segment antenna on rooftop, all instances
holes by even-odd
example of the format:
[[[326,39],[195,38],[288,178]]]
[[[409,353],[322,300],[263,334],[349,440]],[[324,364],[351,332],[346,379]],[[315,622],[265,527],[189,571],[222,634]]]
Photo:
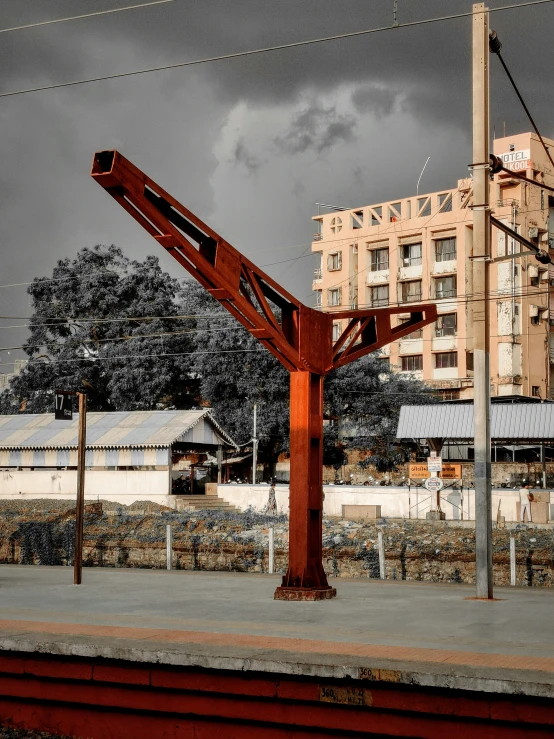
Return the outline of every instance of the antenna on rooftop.
[[[419,177],[417,182],[416,191],[416,195],[419,195],[419,187],[422,176],[427,165],[430,159],[430,155],[426,161],[422,169]]]

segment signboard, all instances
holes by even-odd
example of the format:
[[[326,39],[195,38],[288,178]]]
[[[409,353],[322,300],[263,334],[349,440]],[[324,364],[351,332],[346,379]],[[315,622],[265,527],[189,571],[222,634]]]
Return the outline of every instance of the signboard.
[[[431,492],[439,492],[443,487],[443,483],[441,479],[437,477],[431,477],[425,480],[424,485],[427,490]]]
[[[440,472],[442,469],[442,458],[437,456],[431,456],[427,458],[427,465],[429,472]]]
[[[531,167],[530,156],[530,152],[529,148],[524,150],[514,151],[503,153],[499,155],[503,163],[503,166],[514,171],[524,170]]]
[[[59,393],[55,393],[55,419],[60,420],[71,421],[73,416],[72,409],[72,395]]]
[[[462,478],[462,465],[460,464],[442,463],[442,470],[439,474],[440,478],[454,480]],[[411,463],[409,466],[409,470],[408,475],[410,479],[426,479],[431,476],[426,463]]]

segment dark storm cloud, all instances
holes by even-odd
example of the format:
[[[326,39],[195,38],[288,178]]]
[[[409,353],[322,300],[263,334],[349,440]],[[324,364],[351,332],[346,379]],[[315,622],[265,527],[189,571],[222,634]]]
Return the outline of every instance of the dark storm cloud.
[[[74,255],[79,248],[101,241],[118,243],[134,259],[156,251],[156,245],[88,178],[93,150],[115,146],[209,222],[213,213],[240,238],[251,228],[253,245],[262,233],[267,246],[302,243],[311,237],[310,209],[317,198],[359,205],[409,194],[427,155],[433,155],[425,176],[428,189],[450,186],[467,172],[471,109],[471,22],[468,18],[188,68],[0,100],[0,243],[2,282],[19,282],[50,271],[56,259]],[[0,36],[0,92],[125,71],[392,24],[392,0],[279,0],[180,0],[161,6]],[[493,14],[492,21],[504,44],[503,53],[546,136],[554,134],[550,72],[554,64],[554,5]],[[115,0],[0,0],[0,27],[98,10],[128,4]],[[511,133],[530,128],[496,61],[492,59],[491,122]],[[398,22],[471,10],[472,0],[398,0]],[[274,110],[280,128],[264,131],[261,122],[254,143],[240,121],[218,149],[230,115],[242,103],[251,122],[248,111]],[[28,315],[29,308],[24,290],[0,290],[0,315]],[[284,182],[280,201],[275,203],[271,177],[263,190],[254,188],[266,169]],[[214,185],[217,173],[233,160],[232,172]],[[325,160],[321,170],[309,171],[310,159]],[[426,135],[424,159],[418,140]],[[287,280],[297,279],[297,269],[287,272]],[[223,217],[222,202],[233,203]],[[309,286],[307,266],[301,279]]]
[[[367,84],[357,88],[352,95],[352,101],[357,112],[366,112],[371,111],[378,117],[385,117],[389,115],[393,112],[399,96],[398,92],[391,89],[382,87],[372,84]]]
[[[336,144],[352,140],[357,120],[352,115],[338,113],[334,106],[325,107],[315,102],[308,107],[293,116],[289,126],[283,136],[277,137],[274,141],[279,151],[288,153],[292,155],[305,152],[311,149],[320,154],[331,148]]]

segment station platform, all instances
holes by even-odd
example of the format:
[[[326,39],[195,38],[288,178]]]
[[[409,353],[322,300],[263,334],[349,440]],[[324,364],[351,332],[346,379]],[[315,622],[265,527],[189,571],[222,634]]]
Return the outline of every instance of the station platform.
[[[496,588],[494,602],[474,600],[474,589],[468,586],[392,581],[336,579],[338,598],[319,602],[273,601],[278,576],[233,573],[85,568],[82,586],[72,585],[72,568],[0,565],[0,723],[90,739],[253,737],[447,737],[551,737],[554,732],[554,592],[547,589]]]

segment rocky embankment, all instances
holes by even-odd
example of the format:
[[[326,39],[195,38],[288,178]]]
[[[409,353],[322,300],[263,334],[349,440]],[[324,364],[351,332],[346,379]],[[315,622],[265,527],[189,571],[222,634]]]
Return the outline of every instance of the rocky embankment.
[[[173,536],[173,566],[178,569],[267,572],[269,528],[274,527],[276,570],[283,572],[286,566],[288,546],[288,519],[284,516],[271,516],[254,512],[234,513],[208,510],[177,512],[154,503],[138,503],[128,507],[102,501],[87,507],[85,518],[84,566],[166,568],[166,526],[171,524]],[[325,518],[323,531],[324,565],[329,577],[379,577],[377,541],[379,531],[383,531],[387,578],[473,584],[475,573],[475,533],[473,529],[453,522],[395,521],[385,520],[370,523]],[[66,501],[0,501],[0,563],[59,565],[72,564],[75,514]],[[554,580],[554,534],[552,530],[524,526],[510,532],[516,537],[517,557],[517,581],[519,585],[553,586]],[[493,532],[495,580],[497,584],[509,584],[509,531],[502,529]]]

